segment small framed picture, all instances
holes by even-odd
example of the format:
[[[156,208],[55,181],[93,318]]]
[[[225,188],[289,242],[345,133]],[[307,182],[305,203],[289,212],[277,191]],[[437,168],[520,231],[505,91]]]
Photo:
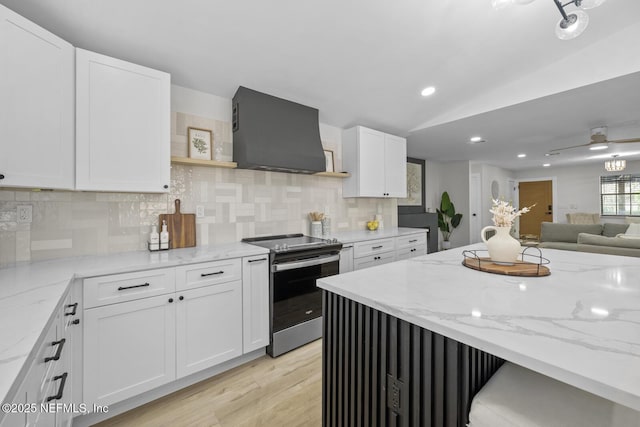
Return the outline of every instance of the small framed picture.
[[[188,127],[188,138],[189,158],[198,159],[211,160],[213,155],[211,155],[213,139],[211,130]]]
[[[325,170],[326,168],[326,172],[335,172],[334,157],[334,152],[331,150],[324,150],[326,165]]]

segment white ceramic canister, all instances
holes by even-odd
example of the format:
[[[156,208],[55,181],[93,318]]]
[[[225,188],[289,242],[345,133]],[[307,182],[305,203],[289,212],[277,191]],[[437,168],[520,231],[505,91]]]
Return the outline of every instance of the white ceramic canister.
[[[319,221],[311,221],[310,233],[312,237],[322,237],[322,223]]]

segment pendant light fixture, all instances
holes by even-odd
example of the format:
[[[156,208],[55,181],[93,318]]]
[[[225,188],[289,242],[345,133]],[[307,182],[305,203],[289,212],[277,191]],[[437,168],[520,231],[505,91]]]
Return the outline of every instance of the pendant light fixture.
[[[617,159],[618,155],[613,155],[611,160],[609,160],[605,161],[605,169],[610,172],[618,172],[623,171],[626,167],[626,160],[622,159]]]
[[[563,4],[560,0],[553,0],[561,15],[561,19],[558,22],[555,28],[555,32],[557,37],[562,40],[569,40],[577,37],[584,32],[589,22],[589,16],[584,10],[592,9],[602,4],[607,0],[572,0]],[[497,10],[502,9],[512,4],[520,4],[522,5],[531,3],[536,0],[491,0],[492,7]],[[573,4],[579,9],[569,12],[564,9]]]

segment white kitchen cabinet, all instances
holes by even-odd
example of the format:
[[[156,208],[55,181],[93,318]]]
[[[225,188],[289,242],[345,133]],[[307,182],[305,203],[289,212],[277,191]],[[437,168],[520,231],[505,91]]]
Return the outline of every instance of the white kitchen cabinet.
[[[426,231],[418,232],[418,233],[400,236],[396,238],[396,260],[403,260],[426,254],[427,252],[427,236]]]
[[[354,270],[354,262],[353,249],[353,245],[344,245],[340,253],[339,270],[340,274],[352,271]]]
[[[174,380],[176,376],[176,314],[174,293],[88,309],[84,310],[84,359],[83,402],[89,404],[108,405],[131,397]]]
[[[242,354],[242,285],[241,281],[230,282],[183,291],[176,292],[176,325],[177,339],[176,356],[177,378],[183,377],[229,360]]]
[[[354,243],[353,256],[353,262],[354,270],[358,270],[395,261],[396,254],[395,251],[396,247],[395,238],[383,238],[385,239],[368,240]]]
[[[0,5],[0,152],[0,186],[64,189],[74,189],[74,158],[74,49],[72,45],[4,7]]]
[[[170,74],[81,49],[76,49],[76,189],[96,191],[151,192],[168,192],[170,177]]]
[[[343,168],[352,175],[343,181],[343,197],[373,197],[384,198],[388,197],[401,198],[406,197],[406,139],[359,126],[344,131],[342,139],[343,161]]]
[[[259,256],[243,258],[242,273],[242,302],[243,300],[242,321],[243,329],[242,333],[243,339],[243,352],[247,353],[252,351],[269,345],[269,266],[268,255],[261,255]]]

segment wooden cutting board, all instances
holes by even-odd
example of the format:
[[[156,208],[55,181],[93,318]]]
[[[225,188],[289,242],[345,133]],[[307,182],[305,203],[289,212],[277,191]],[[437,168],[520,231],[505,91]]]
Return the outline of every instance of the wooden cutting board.
[[[160,231],[162,228],[163,220],[166,220],[167,224],[167,229],[169,233],[170,245],[171,249],[176,248],[195,247],[196,242],[195,214],[184,214],[180,212],[180,199],[175,199],[175,214],[160,214],[159,219]]]

